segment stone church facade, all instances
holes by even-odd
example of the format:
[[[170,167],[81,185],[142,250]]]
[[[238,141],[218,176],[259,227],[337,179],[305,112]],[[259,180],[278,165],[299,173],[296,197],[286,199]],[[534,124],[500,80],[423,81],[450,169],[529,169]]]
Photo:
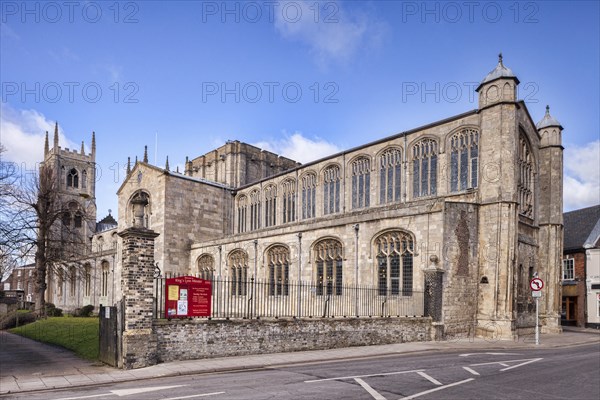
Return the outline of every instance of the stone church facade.
[[[134,225],[134,204],[143,206],[143,225],[158,233],[154,245],[155,260],[163,272],[223,278],[234,282],[236,295],[245,296],[245,285],[251,278],[270,282],[303,281],[312,283],[318,293],[337,294],[335,288],[355,284],[371,286],[391,295],[406,296],[425,289],[426,271],[439,271],[443,288],[439,326],[444,335],[492,335],[507,338],[530,332],[535,323],[535,309],[528,282],[535,275],[547,282],[539,305],[543,331],[560,331],[560,274],[562,243],[562,126],[548,112],[536,126],[524,102],[517,99],[519,79],[500,61],[478,86],[479,105],[478,109],[356,147],[304,165],[238,141],[231,141],[211,152],[186,162],[182,173],[148,164],[147,157],[133,166],[118,191],[118,225],[104,224],[105,230],[91,234],[89,253],[77,261],[79,274],[86,274],[70,299],[58,286],[67,284],[53,275],[48,300],[66,308],[89,304],[112,304],[122,297],[119,281],[121,274],[121,239],[116,234]],[[272,295],[280,295],[282,286],[274,283]],[[73,164],[89,162],[76,156]]]

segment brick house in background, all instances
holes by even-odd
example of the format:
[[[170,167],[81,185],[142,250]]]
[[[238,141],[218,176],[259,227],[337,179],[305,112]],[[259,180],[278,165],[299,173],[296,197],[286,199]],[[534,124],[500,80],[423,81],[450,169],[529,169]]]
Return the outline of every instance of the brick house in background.
[[[564,231],[562,289],[562,303],[561,324],[566,325],[575,325],[581,327],[589,325],[600,326],[600,205],[564,213]]]
[[[34,298],[35,282],[34,273],[35,275],[35,267],[33,263],[25,266],[18,267],[13,270],[6,280],[2,282],[2,289],[7,297],[12,297],[17,295],[17,293],[22,293],[23,297],[22,300],[32,302]]]

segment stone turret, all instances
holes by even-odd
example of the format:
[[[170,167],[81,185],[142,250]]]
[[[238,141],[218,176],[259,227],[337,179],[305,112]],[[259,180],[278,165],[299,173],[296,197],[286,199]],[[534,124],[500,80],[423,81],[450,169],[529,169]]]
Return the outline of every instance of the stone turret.
[[[503,102],[513,102],[517,100],[517,87],[519,80],[510,68],[506,67],[503,63],[503,58],[500,52],[498,63],[494,70],[487,74],[476,90],[479,94],[479,108],[482,109],[491,105]]]

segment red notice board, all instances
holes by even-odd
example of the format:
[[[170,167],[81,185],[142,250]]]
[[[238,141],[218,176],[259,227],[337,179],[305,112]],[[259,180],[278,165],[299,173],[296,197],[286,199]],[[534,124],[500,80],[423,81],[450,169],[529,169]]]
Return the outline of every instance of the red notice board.
[[[204,317],[211,317],[211,305],[212,285],[211,281],[198,278],[191,276],[182,276],[184,277],[170,278],[166,279],[165,292],[165,318]]]

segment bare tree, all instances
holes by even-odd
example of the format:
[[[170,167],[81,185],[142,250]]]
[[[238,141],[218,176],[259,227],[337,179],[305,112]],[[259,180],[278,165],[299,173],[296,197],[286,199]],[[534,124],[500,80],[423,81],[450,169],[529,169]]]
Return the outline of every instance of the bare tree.
[[[1,234],[0,251],[6,251],[14,260],[15,256],[23,259],[33,257],[35,265],[35,309],[38,314],[45,314],[45,297],[49,273],[85,255],[89,241],[83,234],[83,225],[89,223],[88,214],[85,209],[71,209],[72,202],[64,203],[59,186],[59,178],[52,166],[42,163],[36,176],[25,179],[21,175],[20,179],[14,180],[2,195],[3,209]]]

